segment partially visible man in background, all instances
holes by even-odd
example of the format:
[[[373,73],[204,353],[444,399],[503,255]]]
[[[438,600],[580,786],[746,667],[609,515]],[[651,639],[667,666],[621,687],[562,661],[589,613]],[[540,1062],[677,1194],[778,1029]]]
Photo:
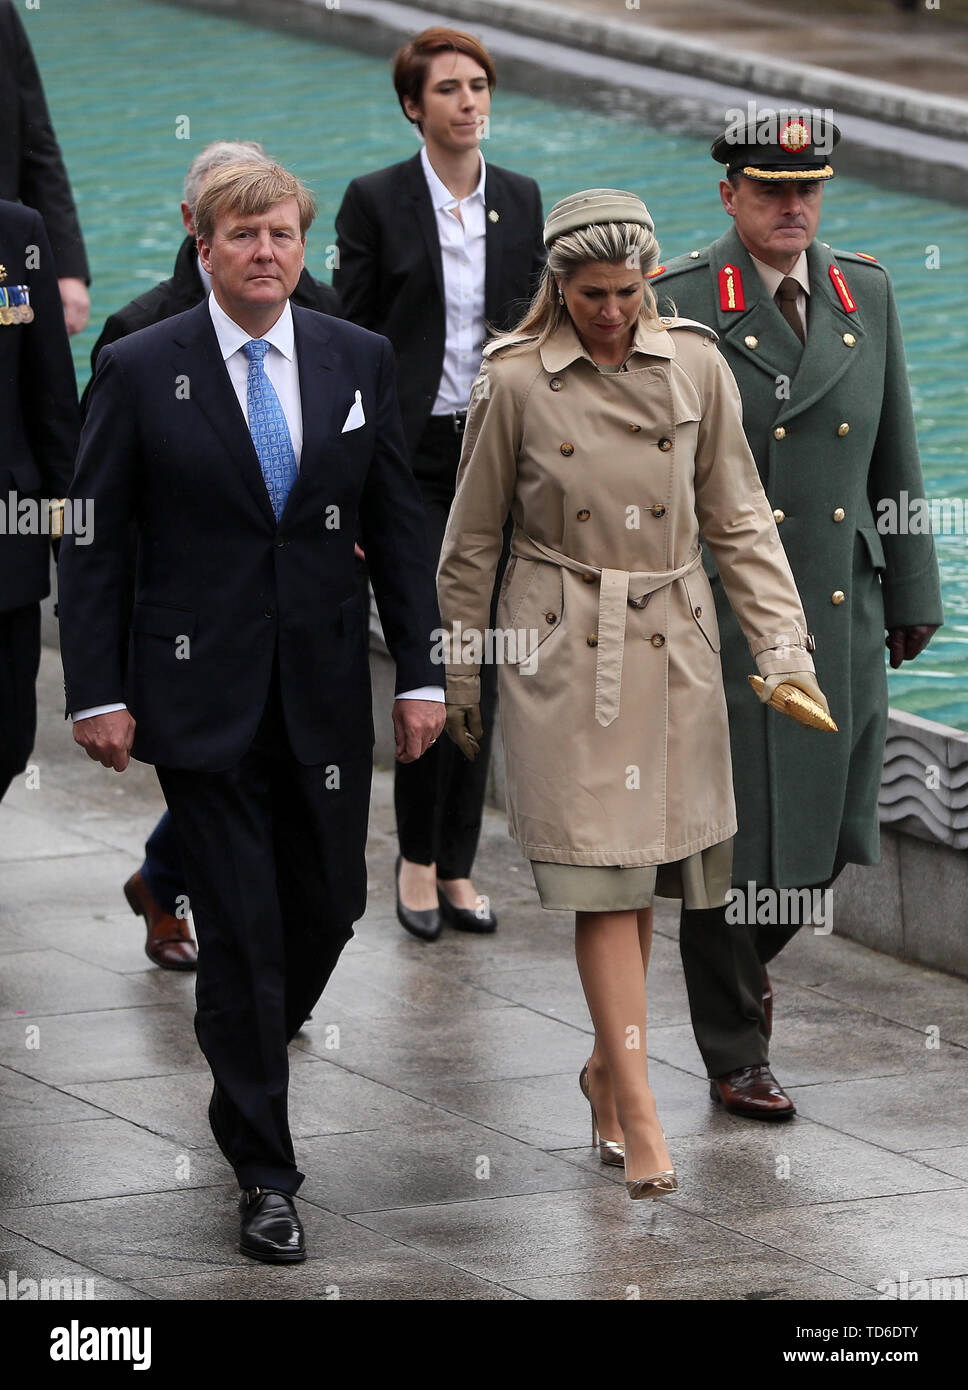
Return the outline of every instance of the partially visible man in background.
[[[22,202],[42,214],[53,255],[68,334],[82,333],[90,317],[89,268],[70,184],[49,114],[43,88],[27,35],[11,0],[0,0],[0,198]]]
[[[132,333],[169,318],[198,304],[211,292],[211,278],[199,262],[194,215],[198,199],[214,173],[225,166],[250,163],[270,167],[271,161],[259,142],[215,141],[204,147],[192,161],[186,175],[180,211],[186,234],[177,254],[172,276],[144,293],[109,317],[91,353],[92,374],[96,372],[98,357],[103,347]],[[171,970],[195,970],[198,954],[185,913],[186,892],[180,850],[169,813],[165,812],[148,838],[142,865],[124,884],[125,896],[134,913],[144,918],[147,930],[145,952],[155,965]],[[290,299],[296,305],[339,317],[339,296],[331,286],[314,279],[304,267]],[[135,563],[132,556],[130,582],[124,599],[129,608]],[[93,374],[82,400],[82,412],[86,412]]]
[[[0,505],[4,522],[0,529],[0,799],[28,762],[36,733],[36,681],[40,656],[40,602],[50,591],[50,501],[63,498],[70,486],[79,428],[76,381],[60,302],[54,262],[41,217],[35,210],[0,200],[0,444]]]

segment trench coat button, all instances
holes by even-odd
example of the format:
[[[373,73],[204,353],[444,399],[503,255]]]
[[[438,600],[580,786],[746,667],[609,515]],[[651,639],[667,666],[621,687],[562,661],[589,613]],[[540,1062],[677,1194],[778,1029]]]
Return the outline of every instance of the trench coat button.
[[[850,333],[845,333],[843,336],[843,342],[849,347],[853,347],[856,343],[856,339],[854,335]]]
[[[849,423],[845,422],[838,425],[837,433],[839,437],[844,437],[849,433],[850,427]]]
[[[557,614],[549,611],[544,615],[546,620],[549,624],[553,624],[557,622]]]
[[[562,382],[558,377],[553,377],[549,383],[550,389],[553,391],[559,391],[564,388]]]
[[[843,590],[836,590],[831,596],[831,600],[832,604],[837,605],[843,604],[846,596]]]
[[[662,518],[666,513],[666,509],[664,505],[660,504],[655,504],[650,509],[651,515],[656,518]]]
[[[664,646],[666,640],[664,634],[656,633],[651,636],[650,640],[652,645],[657,648]]]
[[[578,511],[576,515],[579,522],[584,522],[588,520],[591,514],[589,509],[583,508]]]
[[[785,512],[779,508],[773,509],[773,518],[777,525],[781,524],[785,519]]]
[[[582,578],[583,582],[587,584],[592,584],[596,582],[596,576],[592,574],[587,573],[583,573]]]
[[[774,438],[779,441],[783,440],[786,436],[786,429],[782,426],[777,426],[773,431]]]
[[[690,259],[699,259],[700,253],[698,250],[694,250],[689,253]]]
[[[758,347],[758,338],[753,335],[747,335],[744,340],[746,346],[751,349],[754,349]]]
[[[629,432],[636,433],[641,432],[642,426],[631,421],[628,425]]]
[[[658,448],[663,452],[668,452],[672,447],[672,441],[667,437],[662,437],[658,442]]]
[[[694,615],[697,619],[702,617],[702,606],[698,606],[694,608]]]
[[[574,445],[569,442],[561,443],[560,452],[563,456],[570,457],[574,452]]]
[[[832,514],[832,518],[834,522],[842,522],[845,518],[845,508],[837,507]]]
[[[593,648],[598,646],[598,638],[597,634],[590,634],[586,639],[587,646]]]

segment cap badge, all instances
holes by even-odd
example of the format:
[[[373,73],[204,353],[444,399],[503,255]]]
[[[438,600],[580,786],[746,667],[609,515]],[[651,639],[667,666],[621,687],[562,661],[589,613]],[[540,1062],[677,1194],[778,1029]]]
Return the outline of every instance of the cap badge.
[[[811,133],[809,125],[801,119],[791,119],[783,126],[778,138],[780,146],[787,152],[793,154],[800,154],[811,142]]]

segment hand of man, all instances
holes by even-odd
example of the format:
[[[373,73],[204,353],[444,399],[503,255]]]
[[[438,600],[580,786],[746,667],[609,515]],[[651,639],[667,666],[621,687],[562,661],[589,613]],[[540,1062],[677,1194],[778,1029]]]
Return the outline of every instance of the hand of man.
[[[793,685],[807,694],[830,716],[829,705],[816,680],[814,673],[808,670],[794,670],[772,674],[767,678],[759,695],[761,702],[767,703],[779,685],[785,683]]]
[[[135,733],[136,722],[127,710],[118,710],[103,714],[91,716],[75,722],[73,728],[75,742],[85,749],[89,757],[106,767],[121,772],[127,767]]]
[[[928,643],[939,625],[915,625],[904,627],[897,627],[889,630],[885,642],[890,654],[890,665],[893,670],[899,668],[905,660],[912,660],[918,656]]]
[[[90,316],[90,300],[86,285],[81,279],[66,276],[58,281],[68,335],[74,335],[81,332],[87,327]]]
[[[444,727],[445,717],[445,707],[442,702],[413,699],[396,699],[393,706],[392,719],[395,736],[395,750],[397,759],[404,763],[416,761],[438,737]]]
[[[479,706],[475,704],[466,705],[450,704],[446,706],[446,733],[469,761],[473,761],[480,750],[479,742],[483,734],[483,729]]]

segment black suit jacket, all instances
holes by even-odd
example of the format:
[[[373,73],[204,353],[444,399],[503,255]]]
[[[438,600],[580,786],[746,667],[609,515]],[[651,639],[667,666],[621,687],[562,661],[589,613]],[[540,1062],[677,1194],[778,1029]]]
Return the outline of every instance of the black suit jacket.
[[[11,0],[0,0],[0,181],[0,199],[19,200],[42,213],[59,276],[89,280],[89,268],[70,184],[52,125],[38,70],[23,25]]]
[[[195,306],[206,297],[197,268],[197,249],[194,237],[186,236],[182,242],[176,257],[172,276],[136,298],[108,318],[92,350],[91,365],[92,373],[96,371],[98,356],[103,347],[141,329],[162,321]],[[339,297],[333,287],[315,279],[304,268],[291,298],[293,304],[337,317],[341,316]],[[86,412],[90,386],[89,382],[82,399],[82,411]]]
[[[50,543],[47,535],[11,534],[10,500],[13,493],[15,513],[22,498],[38,500],[64,497],[71,481],[79,427],[76,381],[51,252],[41,217],[31,208],[0,200],[0,262],[7,272],[0,288],[27,284],[35,319],[29,323],[0,324],[0,495],[7,525],[0,527],[0,612],[40,601],[49,591]],[[37,268],[27,270],[27,247],[38,247]]]
[[[442,262],[434,208],[419,153],[411,159],[353,180],[347,188],[336,221],[338,259],[334,279],[347,318],[388,337],[397,355],[399,400],[406,438],[411,452],[415,449],[429,417],[440,386],[445,346],[445,317]],[[487,162],[485,175],[486,233],[485,318],[496,330],[511,327],[530,301],[546,258],[542,237],[543,223],[540,190],[533,180]]]
[[[393,355],[388,342],[347,322],[296,307],[293,311],[304,431],[299,475],[277,526],[251,438],[219,349],[207,303],[105,347],[90,397],[72,492],[95,500],[94,542],[85,548],[65,539],[59,560],[61,636],[69,711],[124,700],[137,722],[133,754],[141,760],[184,769],[223,769],[236,763],[250,745],[262,715],[277,649],[285,720],[293,752],[303,764],[339,764],[370,755],[372,737],[367,618],[355,579],[353,540],[359,526],[400,691],[441,681],[440,669],[431,663],[431,631],[439,624],[432,568],[424,556],[422,502],[406,459],[395,398]],[[130,520],[138,530],[138,570],[126,672],[120,601]],[[366,424],[348,433],[340,432],[359,390]]]

